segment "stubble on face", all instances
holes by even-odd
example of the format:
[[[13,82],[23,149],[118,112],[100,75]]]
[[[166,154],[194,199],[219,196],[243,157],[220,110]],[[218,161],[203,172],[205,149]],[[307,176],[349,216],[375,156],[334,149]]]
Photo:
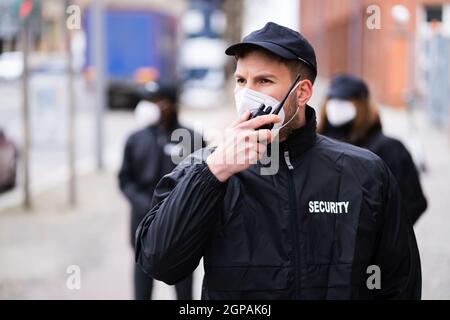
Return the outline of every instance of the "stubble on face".
[[[305,124],[305,107],[299,106],[295,94],[292,94],[288,101],[288,106],[285,107],[285,122],[286,126],[281,129],[279,134],[280,142],[287,140],[290,135],[291,135],[293,131],[301,127]],[[291,119],[293,118],[295,114],[295,118]],[[286,122],[291,121],[288,123]],[[298,108],[298,113],[297,111]]]

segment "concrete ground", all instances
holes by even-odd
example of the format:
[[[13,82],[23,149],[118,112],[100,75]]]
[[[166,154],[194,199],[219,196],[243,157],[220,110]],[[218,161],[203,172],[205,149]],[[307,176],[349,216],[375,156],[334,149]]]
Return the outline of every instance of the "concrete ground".
[[[128,205],[117,189],[116,176],[111,172],[104,172],[80,176],[79,206],[71,210],[64,202],[64,188],[59,188],[48,191],[36,198],[34,211],[28,212],[15,208],[1,213],[0,236],[0,299],[133,299],[132,279],[133,255],[129,242],[128,225]],[[66,286],[71,274],[67,272],[67,268],[74,265],[80,267],[81,285],[80,290],[71,290]],[[174,299],[174,288],[158,282],[154,292],[154,299]],[[196,288],[196,293],[201,289]]]

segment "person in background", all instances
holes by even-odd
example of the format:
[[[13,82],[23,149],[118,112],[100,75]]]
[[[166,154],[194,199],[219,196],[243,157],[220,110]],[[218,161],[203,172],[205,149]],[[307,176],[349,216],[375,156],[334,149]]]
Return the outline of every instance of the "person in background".
[[[427,201],[423,193],[419,178],[419,174],[410,154],[403,144],[399,141],[384,135],[382,131],[382,126],[379,114],[371,99],[368,87],[363,80],[353,76],[342,74],[332,79],[326,100],[321,108],[320,121],[318,128],[319,133],[360,147],[368,149],[383,159],[390,169],[398,182],[403,202],[410,220],[414,225],[427,208]]]
[[[135,249],[135,234],[137,227],[150,208],[154,190],[159,180],[177,166],[172,157],[174,153],[186,156],[196,150],[203,147],[203,141],[200,135],[187,128],[181,126],[178,121],[178,91],[176,86],[153,82],[146,85],[144,98],[137,106],[135,112],[136,120],[142,128],[131,135],[126,142],[123,161],[118,177],[120,189],[128,200],[131,206],[131,218],[130,231],[132,248]],[[135,300],[147,300],[151,298],[153,285],[153,279],[143,271],[139,266],[135,265],[134,276]],[[192,273],[175,285],[178,300],[192,300]],[[171,141],[171,135],[176,129],[180,129],[191,139],[185,139],[180,143]]]

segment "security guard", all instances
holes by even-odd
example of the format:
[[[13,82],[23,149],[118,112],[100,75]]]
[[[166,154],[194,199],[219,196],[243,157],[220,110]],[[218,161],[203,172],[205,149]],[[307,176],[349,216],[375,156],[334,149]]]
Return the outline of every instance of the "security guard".
[[[193,271],[203,256],[205,274],[202,295],[203,299],[417,299],[421,296],[421,274],[418,250],[412,227],[404,215],[397,185],[389,169],[379,157],[369,151],[336,141],[316,134],[316,114],[308,104],[313,92],[313,85],[317,72],[315,53],[308,41],[300,33],[274,23],[268,23],[265,27],[250,34],[240,43],[229,47],[225,52],[237,59],[235,94],[239,120],[230,127],[224,139],[213,148],[194,153],[161,180],[156,189],[151,209],[139,226],[136,237],[136,261],[152,276],[169,284],[177,282]],[[271,175],[261,174],[261,160],[266,156],[267,142],[278,141],[279,152],[273,152],[276,145],[271,145],[271,155],[278,154],[279,168]],[[262,102],[273,111],[281,103],[284,109],[278,115],[270,114],[252,118]],[[286,103],[282,104],[286,92],[290,92]],[[294,81],[300,73],[300,81]]]
[[[191,130],[180,125],[177,118],[178,110],[177,105],[178,99],[177,86],[160,82],[153,82],[147,84],[142,93],[144,99],[139,104],[136,109],[137,121],[145,127],[130,135],[126,143],[122,165],[119,174],[119,184],[121,190],[131,204],[131,219],[130,228],[131,242],[134,249],[136,228],[149,210],[154,190],[158,181],[166,174],[174,170],[173,153],[187,155],[193,152],[197,145],[199,149],[203,146],[202,137]],[[153,279],[136,265],[134,270],[135,300],[147,300],[151,298],[153,285]],[[192,300],[192,274],[188,273],[183,281],[176,284],[177,297],[181,300]],[[189,133],[190,139],[185,139],[181,144],[176,141],[171,141],[171,135],[176,130]],[[181,146],[185,151],[176,149]]]
[[[399,141],[383,134],[381,120],[377,109],[371,100],[369,89],[363,80],[351,75],[341,74],[333,78],[324,104],[321,109],[319,128],[321,134],[368,149],[384,160],[397,180],[399,187],[403,204],[411,221],[414,225],[427,208],[427,201],[422,191],[418,171],[410,154],[403,144]]]

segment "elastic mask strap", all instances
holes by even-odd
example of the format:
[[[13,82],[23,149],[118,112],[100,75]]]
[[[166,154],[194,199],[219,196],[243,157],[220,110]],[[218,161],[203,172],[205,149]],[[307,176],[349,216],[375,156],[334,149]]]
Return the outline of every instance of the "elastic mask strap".
[[[297,115],[299,111],[299,107],[297,107],[297,109],[295,113],[290,120],[283,125],[283,126],[276,130],[280,130],[282,129],[292,122],[293,120]],[[296,86],[291,90],[288,96],[288,97],[297,89],[300,84],[300,82],[298,82]]]
[[[298,113],[300,108],[298,106],[297,109],[295,113],[290,120],[281,127],[278,129],[276,130],[280,130],[282,129],[292,122],[295,117],[296,117]]]

